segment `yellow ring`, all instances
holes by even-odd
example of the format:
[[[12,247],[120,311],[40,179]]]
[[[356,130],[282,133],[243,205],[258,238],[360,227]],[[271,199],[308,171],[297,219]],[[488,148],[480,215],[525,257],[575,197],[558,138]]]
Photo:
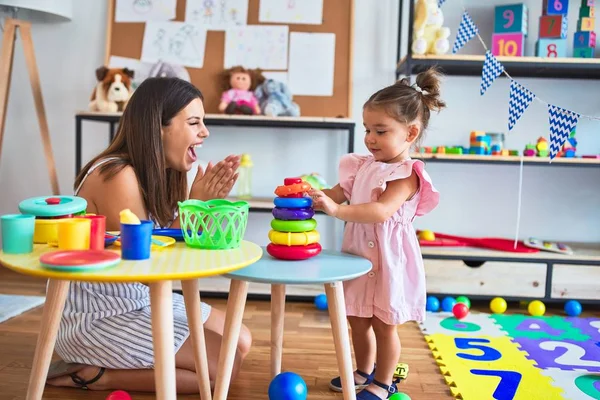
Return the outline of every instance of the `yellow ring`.
[[[320,238],[319,232],[315,230],[304,232],[283,232],[272,230],[270,230],[268,236],[270,241],[274,244],[291,246],[296,245],[306,245],[319,242]]]

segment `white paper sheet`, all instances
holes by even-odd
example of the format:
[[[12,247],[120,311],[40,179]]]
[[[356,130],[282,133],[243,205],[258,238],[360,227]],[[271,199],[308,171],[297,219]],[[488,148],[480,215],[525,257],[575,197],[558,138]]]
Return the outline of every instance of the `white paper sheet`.
[[[153,65],[152,63],[143,62],[137,59],[130,58],[117,56],[111,56],[110,58],[108,68],[126,68],[130,69],[134,71],[134,77],[132,80],[132,85],[134,89],[136,88],[148,77]]]
[[[291,92],[295,95],[320,96],[333,96],[335,56],[335,34],[331,33],[315,33],[293,32],[290,35],[290,51],[288,77],[288,82]]]
[[[225,47],[224,68],[229,68],[236,65],[241,65],[247,68],[257,68],[277,70],[287,70],[288,40],[289,29],[287,25],[281,26],[270,26],[248,25],[242,27],[228,28],[226,32]]]
[[[165,21],[174,19],[176,16],[176,0],[116,0],[115,17],[115,22],[135,22],[158,21]]]
[[[259,22],[269,22],[295,24],[322,24],[323,16],[323,0],[260,0],[259,11]]]
[[[223,30],[229,27],[247,25],[248,4],[248,0],[187,0],[186,5],[185,22],[196,23],[210,30]]]
[[[203,64],[206,42],[207,30],[197,24],[191,24],[183,22],[160,22],[153,21],[146,23],[143,43],[141,60],[145,62],[149,62],[153,63],[160,60],[170,63],[182,65],[189,67],[202,68]]]
[[[262,74],[265,78],[269,79],[273,79],[286,84],[288,83],[288,73],[286,72],[274,71],[263,71]]]

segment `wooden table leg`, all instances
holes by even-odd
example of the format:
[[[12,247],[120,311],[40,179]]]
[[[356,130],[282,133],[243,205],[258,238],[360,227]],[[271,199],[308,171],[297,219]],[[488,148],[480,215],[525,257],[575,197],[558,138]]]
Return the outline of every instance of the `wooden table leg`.
[[[271,287],[271,372],[272,378],[281,373],[284,327],[285,303],[285,292],[286,288],[284,284],[272,284]]]
[[[48,285],[41,323],[40,332],[38,336],[29,382],[26,400],[41,400],[44,389],[60,323],[69,287],[69,281],[50,279]]]
[[[199,289],[199,283],[197,279],[191,279],[182,281],[182,288],[184,297],[192,347],[194,354],[196,372],[200,391],[201,400],[212,400],[206,347],[202,316],[201,301]]]
[[[160,400],[176,400],[176,389],[174,339],[174,330],[172,296],[172,281],[161,281],[150,284],[151,316],[153,340],[155,367],[156,398]]]
[[[241,328],[248,288],[248,282],[235,279],[232,279],[228,298],[225,324],[223,337],[220,350],[218,368],[215,386],[214,395],[214,400],[226,400],[231,378],[235,356]]]
[[[340,374],[344,400],[356,400],[356,394],[354,382],[348,326],[346,316],[343,287],[342,282],[335,282],[333,283],[325,284],[325,288],[336,353]]]

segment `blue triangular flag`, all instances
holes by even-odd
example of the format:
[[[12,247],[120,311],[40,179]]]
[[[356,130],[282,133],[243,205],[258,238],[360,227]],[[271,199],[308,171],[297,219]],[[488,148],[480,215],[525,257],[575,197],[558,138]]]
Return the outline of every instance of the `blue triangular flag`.
[[[480,92],[482,96],[491,85],[498,76],[504,72],[504,67],[492,54],[489,50],[486,53],[485,61],[483,67],[482,74],[482,78],[480,88]]]
[[[511,81],[509,104],[509,115],[508,128],[509,132],[513,128],[524,112],[536,96],[531,91],[512,79]]]
[[[462,17],[454,44],[452,52],[455,53],[459,50],[470,40],[479,32],[477,26],[473,22],[466,10],[462,16]]]
[[[569,137],[570,134],[577,125],[580,115],[571,111],[550,104],[548,105],[550,129],[550,159],[553,159],[560,150],[565,142]]]
[[[438,0],[438,8],[442,8],[441,7],[444,3],[446,0]]]

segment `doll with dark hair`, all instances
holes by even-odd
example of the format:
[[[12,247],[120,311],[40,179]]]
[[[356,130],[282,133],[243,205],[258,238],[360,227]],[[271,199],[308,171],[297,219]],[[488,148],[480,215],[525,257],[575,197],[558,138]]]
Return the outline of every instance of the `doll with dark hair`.
[[[245,68],[241,66],[235,66],[223,72],[222,76],[223,90],[219,107],[219,111],[228,114],[238,114],[257,115],[262,113],[259,104],[254,92],[257,86],[264,82],[265,78],[259,69],[253,70]]]

